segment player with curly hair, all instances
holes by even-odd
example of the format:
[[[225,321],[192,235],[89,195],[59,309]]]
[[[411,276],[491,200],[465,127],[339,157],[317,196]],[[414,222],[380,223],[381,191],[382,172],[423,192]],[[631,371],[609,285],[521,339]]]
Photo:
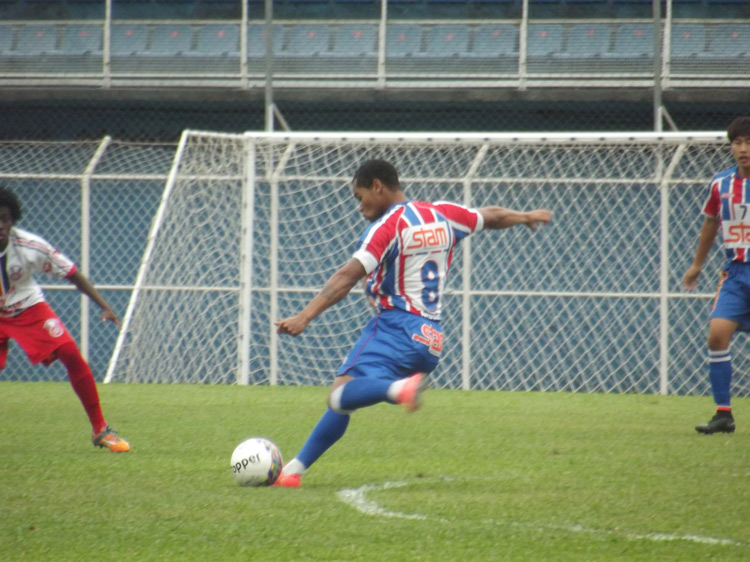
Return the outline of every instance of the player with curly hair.
[[[46,300],[41,288],[34,278],[34,274],[41,273],[67,279],[101,308],[101,320],[108,320],[120,327],[120,322],[110,306],[70,259],[60,253],[44,239],[15,226],[22,216],[20,203],[15,193],[0,185],[0,369],[5,368],[9,340],[15,340],[26,353],[31,363],[49,365],[58,359],[65,366],[70,383],[78,396],[89,418],[93,433],[92,441],[95,446],[105,447],[114,452],[130,451],[130,444],[109,427],[103,416],[96,385],[92,372],[72,337]]]

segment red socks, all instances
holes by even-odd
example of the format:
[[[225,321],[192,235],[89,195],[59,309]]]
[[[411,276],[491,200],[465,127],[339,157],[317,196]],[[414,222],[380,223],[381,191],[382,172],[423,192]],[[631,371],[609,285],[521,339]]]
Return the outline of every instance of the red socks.
[[[77,346],[72,343],[66,343],[56,350],[57,357],[66,368],[71,385],[78,396],[90,420],[94,433],[98,433],[101,429],[107,425],[101,410],[98,393],[94,377],[89,366],[83,358]]]

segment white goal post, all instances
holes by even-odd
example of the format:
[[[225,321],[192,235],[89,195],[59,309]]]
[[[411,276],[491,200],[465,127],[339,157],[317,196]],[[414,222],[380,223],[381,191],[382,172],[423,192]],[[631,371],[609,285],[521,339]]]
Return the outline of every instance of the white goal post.
[[[359,163],[370,158],[385,158],[397,166],[406,195],[416,199],[457,201],[472,206],[498,205],[516,209],[551,208],[554,222],[533,235],[524,228],[482,233],[465,241],[454,257],[445,305],[446,345],[442,361],[430,380],[435,388],[703,394],[709,389],[705,368],[705,327],[722,253],[712,252],[697,294],[682,291],[681,276],[691,262],[701,221],[700,209],[710,177],[733,164],[724,132],[660,133],[451,134],[275,133],[226,134],[185,130],[179,144],[105,380],[125,382],[327,385],[371,313],[360,290],[323,314],[298,338],[277,337],[273,321],[298,311],[320,289],[329,275],[349,258],[366,224],[359,214],[349,183]]]

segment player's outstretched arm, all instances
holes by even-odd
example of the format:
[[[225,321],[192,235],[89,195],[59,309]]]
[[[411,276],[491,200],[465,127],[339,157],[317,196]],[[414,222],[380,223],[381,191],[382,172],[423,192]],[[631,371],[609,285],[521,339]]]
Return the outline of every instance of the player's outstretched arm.
[[[534,232],[539,224],[548,224],[551,220],[553,215],[551,211],[544,209],[540,209],[524,212],[516,211],[500,207],[493,206],[480,208],[479,211],[483,216],[485,229],[503,229],[522,224],[524,224]]]
[[[310,322],[326,309],[343,299],[366,274],[364,267],[359,260],[352,258],[330,277],[319,294],[315,296],[301,312],[296,315],[274,322],[278,333],[296,336],[302,333]]]
[[[702,271],[703,265],[712,247],[720,226],[720,222],[717,217],[706,216],[702,225],[696,250],[693,262],[683,276],[683,288],[687,290],[696,290],[699,277]]]
[[[80,271],[76,270],[68,279],[83,293],[87,296],[99,306],[102,312],[100,317],[103,321],[108,320],[114,322],[119,328],[121,325],[119,319],[105,299],[100,295],[96,289]]]

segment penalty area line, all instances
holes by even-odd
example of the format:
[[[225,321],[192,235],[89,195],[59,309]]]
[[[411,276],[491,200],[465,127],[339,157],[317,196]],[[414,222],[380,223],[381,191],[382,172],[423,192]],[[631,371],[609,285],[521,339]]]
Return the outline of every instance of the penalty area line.
[[[691,535],[676,535],[664,533],[648,533],[644,534],[630,533],[614,530],[590,528],[579,525],[561,525],[505,522],[489,519],[484,522],[495,525],[502,524],[510,526],[533,528],[541,532],[556,530],[574,533],[582,533],[615,536],[630,540],[642,540],[654,542],[682,541],[710,545],[747,547],[747,544],[728,539]],[[338,490],[336,494],[341,501],[366,515],[389,518],[432,521],[449,522],[445,519],[416,513],[405,513],[388,510],[367,497],[367,493],[406,487],[410,483],[404,482],[384,482],[386,483],[365,485],[358,488]]]

